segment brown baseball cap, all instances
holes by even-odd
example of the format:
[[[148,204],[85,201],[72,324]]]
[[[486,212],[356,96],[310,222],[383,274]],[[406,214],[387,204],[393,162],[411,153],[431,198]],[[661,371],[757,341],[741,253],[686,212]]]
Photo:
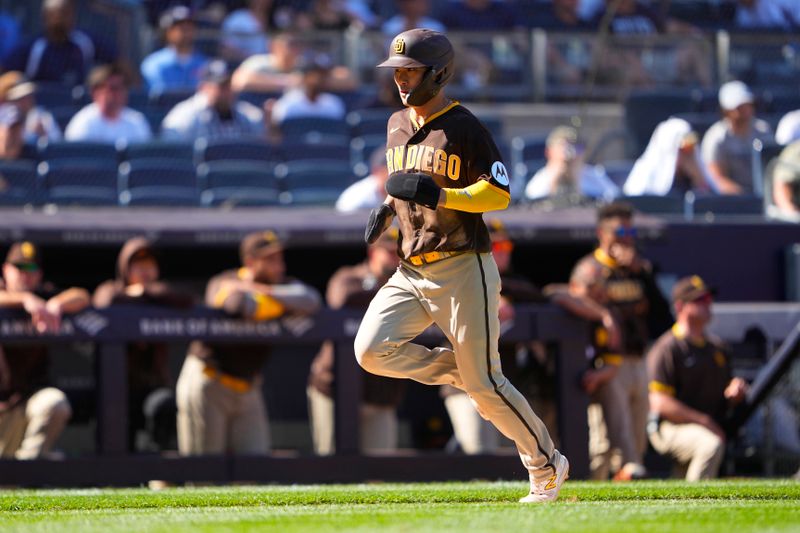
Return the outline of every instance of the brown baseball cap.
[[[276,234],[272,231],[267,230],[248,234],[242,241],[240,247],[240,257],[243,263],[246,258],[264,254],[266,252],[271,253],[283,250],[283,246]]]
[[[696,275],[693,275],[682,278],[675,283],[672,292],[672,296],[673,302],[689,302],[706,295],[712,295],[716,294],[716,290],[707,286],[703,279]]]
[[[13,265],[21,269],[28,270],[35,270],[41,267],[40,254],[37,246],[32,243],[27,241],[13,243],[6,257],[5,262]]]

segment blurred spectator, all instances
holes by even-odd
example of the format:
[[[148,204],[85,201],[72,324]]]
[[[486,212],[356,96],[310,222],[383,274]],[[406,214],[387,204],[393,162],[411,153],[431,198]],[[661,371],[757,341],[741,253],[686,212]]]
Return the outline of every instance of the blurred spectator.
[[[4,65],[6,69],[20,71],[33,81],[58,82],[70,87],[83,84],[88,73],[95,63],[113,62],[116,58],[116,54],[91,38],[85,33],[75,28],[75,9],[73,0],[44,0],[42,7],[43,35],[18,47],[10,53]]]
[[[19,25],[13,17],[6,13],[0,11],[0,67],[5,66],[6,59],[10,52],[18,45],[20,37],[20,30]]]
[[[24,126],[22,114],[18,107],[13,104],[6,103],[0,105],[0,160],[13,160],[17,159],[21,156],[24,144]]]
[[[281,92],[300,85],[301,73],[297,71],[298,62],[300,63],[306,50],[300,39],[292,33],[282,33],[275,36],[271,43],[269,54],[256,55],[248,58],[233,72],[232,85],[236,91],[266,92]],[[331,66],[328,76],[327,84],[330,90],[350,90],[355,88],[357,83],[356,77],[347,67],[340,65]]]
[[[333,309],[348,308],[365,310],[376,293],[389,279],[399,265],[397,250],[398,231],[391,227],[372,245],[368,247],[366,260],[356,265],[340,267],[333,275],[328,284],[326,297],[328,306]],[[403,398],[406,388],[406,380],[394,379],[375,375],[360,369],[362,376],[362,399],[359,411],[360,452],[384,452],[396,450],[398,445],[398,431],[397,408]],[[318,455],[328,455],[335,452],[334,414],[334,395],[336,383],[334,379],[335,356],[333,343],[327,340],[311,364],[307,393],[314,449]]]
[[[778,124],[775,135],[775,140],[778,144],[787,145],[792,143],[797,140],[800,140],[800,110],[795,110],[787,113],[782,117]]]
[[[780,213],[795,216],[800,215],[800,139],[783,149],[775,165],[772,176],[772,194],[773,200]]]
[[[60,127],[51,113],[43,108],[36,105],[35,95],[36,85],[25,78],[20,72],[10,71],[0,76],[0,102],[8,102],[17,105],[24,119],[24,139],[26,143],[34,144],[40,139],[52,141],[62,140],[62,133]]]
[[[536,9],[531,15],[531,25],[534,27],[540,27],[549,30],[559,31],[566,30],[589,30],[594,29],[595,25],[588,21],[581,18],[579,11],[579,0],[552,0],[552,3],[544,9]]]
[[[222,57],[231,62],[238,63],[247,58],[254,55],[267,53],[268,43],[267,32],[270,28],[271,15],[274,11],[274,0],[248,0],[246,8],[235,10],[226,17],[222,25],[222,41],[220,51]]]
[[[296,64],[303,53],[304,47],[298,38],[290,33],[282,33],[275,36],[271,42],[269,54],[255,55],[246,59],[234,72],[232,80],[232,87],[237,91],[268,92],[280,92],[299,83],[299,74],[294,72]]]
[[[698,275],[680,279],[675,285],[672,295],[676,316],[676,324],[658,339],[647,355],[647,366],[649,381],[650,418],[648,424],[649,440],[655,450],[674,459],[679,464],[686,468],[685,479],[690,482],[716,477],[725,452],[726,437],[722,425],[728,407],[737,404],[743,400],[748,388],[744,380],[731,376],[730,359],[728,352],[719,339],[707,333],[706,328],[711,319],[712,292]]]
[[[264,137],[264,125],[263,112],[249,102],[237,101],[236,94],[231,88],[230,73],[224,61],[216,59],[208,63],[201,74],[201,82],[196,93],[188,99],[177,104],[165,117],[162,124],[162,138],[192,141],[200,137],[205,137],[211,139],[245,137]]]
[[[592,44],[591,40],[584,35],[575,35],[568,37],[565,33],[556,41],[549,39],[547,45],[548,77],[558,84],[567,85],[575,85],[582,82],[589,68],[592,54],[591,48]],[[531,13],[531,26],[557,32],[577,32],[594,30],[594,24],[579,17],[578,0],[554,0],[548,9],[538,9]]]
[[[148,55],[141,63],[141,72],[148,89],[152,93],[180,90],[192,90],[196,89],[201,69],[209,61],[206,56],[195,49],[195,22],[189,9],[184,6],[178,6],[170,9],[161,16],[159,25],[164,37],[165,47]]]
[[[633,209],[627,203],[615,202],[599,208],[597,226],[598,248],[577,263],[570,278],[569,291],[575,297],[589,299],[603,308],[602,321],[594,320],[591,351],[593,356],[592,367],[583,374],[582,383],[593,403],[601,407],[602,417],[590,416],[590,465],[593,479],[608,479],[611,452],[620,450],[623,466],[615,474],[616,480],[628,480],[646,475],[643,459],[647,444],[645,427],[648,413],[647,382],[644,353],[652,334],[657,334],[666,329],[670,320],[668,307],[656,285],[650,263],[638,254],[635,241],[636,231],[633,225]],[[607,445],[601,445],[603,432],[609,441]]]
[[[195,341],[190,347],[177,384],[179,452],[183,455],[220,454],[228,452],[243,454],[264,454],[270,451],[270,437],[267,412],[261,388],[263,367],[270,354],[270,347],[262,342],[251,344],[212,344]],[[274,233],[268,231],[250,234],[243,239],[240,249],[242,267],[221,273],[210,280],[206,292],[206,305],[223,310],[230,316],[250,320],[262,321],[276,319],[286,314],[308,314],[316,312],[322,300],[315,289],[297,280],[287,277],[282,246]]]
[[[128,411],[128,438],[129,450],[157,451],[176,448],[176,406],[168,363],[169,347],[166,343],[135,342],[127,345]],[[160,279],[160,267],[151,243],[144,238],[138,237],[129,240],[124,244],[117,258],[116,278],[99,284],[91,300],[95,308],[103,308],[113,305],[149,305],[182,308],[190,307],[193,303],[193,296],[178,291]],[[137,438],[137,432],[144,430],[147,438],[144,442]]]
[[[795,0],[738,0],[736,8],[735,25],[740,28],[751,29],[777,28],[797,31],[800,27],[800,10]]]
[[[714,190],[714,184],[703,162],[698,145],[698,137],[688,122],[682,119],[674,117],[660,123],[656,128],[644,153],[637,160],[623,187],[624,194],[629,196],[648,195],[662,195],[675,194],[682,197],[688,191],[707,193]]]
[[[338,198],[335,207],[338,212],[350,212],[375,208],[380,206],[384,201],[387,195],[385,185],[389,175],[386,160],[386,149],[385,145],[377,148],[373,151],[369,159],[370,169],[369,175],[347,187]]]
[[[275,101],[271,108],[271,123],[278,125],[288,118],[311,117],[338,119],[343,119],[346,112],[345,104],[339,97],[326,91],[328,90],[327,79],[332,66],[328,57],[320,54],[308,55],[299,62],[297,68],[302,74],[299,87],[291,89]]]
[[[704,136],[701,144],[702,155],[714,183],[714,188],[722,194],[753,194],[753,140],[758,139],[764,142],[771,142],[773,138],[770,126],[763,120],[755,118],[754,97],[749,88],[741,81],[732,81],[722,85],[719,91],[719,103],[722,115],[722,119],[711,126]]]
[[[93,102],[81,109],[70,121],[65,131],[65,139],[69,141],[91,141],[111,143],[125,142],[132,143],[148,141],[152,136],[149,124],[143,114],[128,107],[128,93],[131,81],[129,68],[119,63],[95,67],[90,74],[88,82]]]
[[[494,0],[463,0],[458,2],[450,2],[441,15],[441,20],[448,30],[493,30],[508,31],[518,27],[522,27],[524,22],[520,16],[505,2]]]
[[[418,28],[425,28],[440,32],[445,32],[445,26],[439,21],[428,16],[430,12],[430,0],[395,0],[395,5],[398,12],[396,15],[384,22],[381,28],[382,33],[388,37],[392,37],[407,30]]]
[[[619,189],[608,177],[602,167],[586,165],[584,161],[584,146],[579,140],[577,131],[573,127],[559,126],[548,135],[546,142],[545,155],[547,162],[545,166],[536,172],[525,187],[525,197],[530,200],[550,199],[559,204],[579,203],[586,198],[598,198],[611,199],[619,194]]]
[[[296,26],[302,30],[326,30],[339,31],[347,29],[352,24],[359,26],[363,26],[363,22],[358,18],[357,14],[349,10],[347,3],[340,0],[311,0],[307,8],[296,13]]]
[[[394,79],[394,74],[392,69],[377,69],[374,80],[376,86],[373,97],[364,101],[360,107],[365,108],[379,108],[399,110],[403,108],[403,104]]]
[[[53,447],[71,415],[71,408],[65,394],[60,390],[48,385],[49,349],[46,344],[25,343],[20,345],[4,344],[0,348],[0,457],[22,459],[56,458]],[[0,307],[23,309],[29,316],[37,333],[56,332],[60,330],[63,315],[80,311],[89,305],[88,292],[80,288],[71,288],[62,292],[44,280],[39,249],[31,242],[17,242],[12,245],[3,264],[3,278],[0,282]]]
[[[660,67],[647,70],[642,63],[641,50],[630,50],[623,45],[614,47],[610,57],[603,57],[603,65],[598,72],[601,77],[622,77],[627,84],[635,86],[648,86],[659,83],[696,84],[705,87],[711,85],[711,72],[704,41],[684,38],[688,36],[702,37],[697,28],[682,21],[662,15],[644,3],[636,0],[605,0],[605,10],[597,14],[592,23],[598,27],[607,22],[610,34],[628,36],[639,36],[663,34],[684,36],[681,40],[676,40],[672,50],[658,52],[661,56],[654,59]],[[616,8],[612,15],[610,9]]]

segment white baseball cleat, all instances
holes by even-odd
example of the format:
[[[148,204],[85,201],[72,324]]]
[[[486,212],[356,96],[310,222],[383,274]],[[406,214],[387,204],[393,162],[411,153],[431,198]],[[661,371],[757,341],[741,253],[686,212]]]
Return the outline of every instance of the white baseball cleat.
[[[526,496],[518,500],[522,503],[537,503],[555,501],[558,497],[560,489],[564,482],[569,476],[569,462],[565,456],[559,454],[554,474],[549,477],[542,477],[540,480],[531,480],[531,492]]]

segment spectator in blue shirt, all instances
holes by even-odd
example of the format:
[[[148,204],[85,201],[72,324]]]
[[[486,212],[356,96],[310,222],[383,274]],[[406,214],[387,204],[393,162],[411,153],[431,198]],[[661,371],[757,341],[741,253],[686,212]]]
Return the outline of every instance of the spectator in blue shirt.
[[[193,91],[199,82],[200,72],[208,60],[203,54],[195,50],[194,46],[195,34],[195,24],[190,9],[184,6],[176,6],[165,12],[160,19],[160,27],[164,34],[166,46],[146,57],[143,61],[141,67],[141,73],[150,92],[159,93],[167,91]]]
[[[75,28],[75,8],[73,0],[45,0],[42,5],[43,35],[16,48],[10,53],[4,66],[8,70],[15,70],[23,72],[27,78],[33,81],[61,83],[69,87],[83,84],[88,73],[95,63],[111,62],[116,58],[113,50],[105,50],[87,34]]]

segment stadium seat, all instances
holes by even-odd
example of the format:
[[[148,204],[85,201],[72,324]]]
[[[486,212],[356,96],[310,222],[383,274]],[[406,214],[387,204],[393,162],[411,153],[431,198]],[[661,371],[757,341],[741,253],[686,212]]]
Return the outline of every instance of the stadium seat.
[[[328,136],[337,136],[349,139],[349,127],[345,120],[315,117],[299,117],[284,120],[280,125],[280,129],[285,139],[307,139],[309,135]]]
[[[546,137],[542,136],[516,136],[511,139],[510,150],[510,162],[512,166],[531,160],[543,160],[545,156]]]
[[[350,147],[349,142],[338,142],[302,143],[290,140],[280,144],[280,152],[284,161],[294,161],[314,159],[315,160],[330,160],[350,162]]]
[[[136,160],[156,158],[183,161],[192,164],[194,156],[194,147],[191,142],[175,141],[163,141],[155,140],[146,142],[132,144],[119,148],[119,156],[121,160],[137,161]]]
[[[621,199],[630,204],[637,210],[643,213],[659,215],[685,215],[685,210],[684,199],[680,196],[640,195],[642,196],[626,196]]]
[[[770,163],[779,156],[784,146],[773,143],[763,143],[759,140],[753,140],[753,186],[755,194],[762,197],[764,196],[765,178],[766,171]]]
[[[229,160],[225,161],[213,161],[199,165],[197,169],[198,182],[202,190],[201,195],[201,204],[207,206],[223,206],[227,207],[244,206],[268,206],[279,205],[279,182],[274,173],[274,166],[261,162]]]
[[[635,163],[633,160],[612,160],[603,162],[601,166],[603,167],[607,175],[613,183],[622,188]]]
[[[244,101],[252,104],[261,109],[266,100],[272,98],[277,99],[283,94],[280,92],[262,92],[244,91],[239,93],[238,98],[240,101]]]
[[[149,95],[149,106],[169,110],[179,103],[193,96],[195,92],[192,90],[179,90],[175,91],[170,91],[150,93]]]
[[[57,124],[63,133],[66,129],[69,123],[74,116],[81,108],[73,104],[66,104],[68,105],[50,107],[48,110],[52,115]]]
[[[500,116],[486,115],[479,115],[477,117],[490,133],[496,142],[500,139],[504,139],[504,127],[503,120]]]
[[[350,145],[351,163],[355,170],[357,166],[364,165],[369,171],[369,160],[373,152],[380,147],[385,147],[386,135],[375,134],[371,135],[356,137],[351,140]]]
[[[199,202],[199,197],[194,166],[189,162],[166,159],[157,159],[153,158],[123,162],[119,167],[118,182],[119,204],[126,206],[142,205],[187,206],[196,206]]]
[[[686,212],[688,217],[697,218],[706,218],[710,216],[751,215],[762,215],[764,212],[764,199],[755,195],[743,195],[697,196],[688,192],[686,198],[687,208]]]
[[[389,118],[396,110],[392,108],[369,108],[352,111],[347,115],[346,120],[351,130],[352,137],[376,134],[381,134],[385,136],[387,132],[387,122]]]
[[[249,160],[276,163],[280,161],[282,157],[280,148],[276,145],[268,143],[262,139],[254,138],[219,139],[211,140],[204,138],[198,138],[194,146],[196,163],[220,160]]]
[[[275,174],[280,181],[281,187],[284,191],[281,195],[281,203],[289,205],[326,205],[333,206],[341,193],[353,180],[353,176],[349,161],[329,160],[314,160],[292,161],[278,165],[275,169]]]
[[[112,144],[86,141],[59,141],[55,142],[43,142],[38,145],[39,159],[50,161],[64,159],[91,159],[101,161],[112,162],[116,164],[118,156],[116,147]]]
[[[38,193],[36,163],[35,161],[20,160],[14,161],[4,161],[0,160],[0,205],[7,206],[34,204],[38,203],[40,199]]]
[[[117,205],[117,174],[116,165],[111,166],[94,160],[76,159],[63,159],[39,163],[37,170],[41,187],[45,194],[46,202],[62,205]]]
[[[50,109],[63,106],[74,106],[78,104],[79,91],[75,91],[61,83],[49,82],[36,82],[35,96],[37,105]]]

